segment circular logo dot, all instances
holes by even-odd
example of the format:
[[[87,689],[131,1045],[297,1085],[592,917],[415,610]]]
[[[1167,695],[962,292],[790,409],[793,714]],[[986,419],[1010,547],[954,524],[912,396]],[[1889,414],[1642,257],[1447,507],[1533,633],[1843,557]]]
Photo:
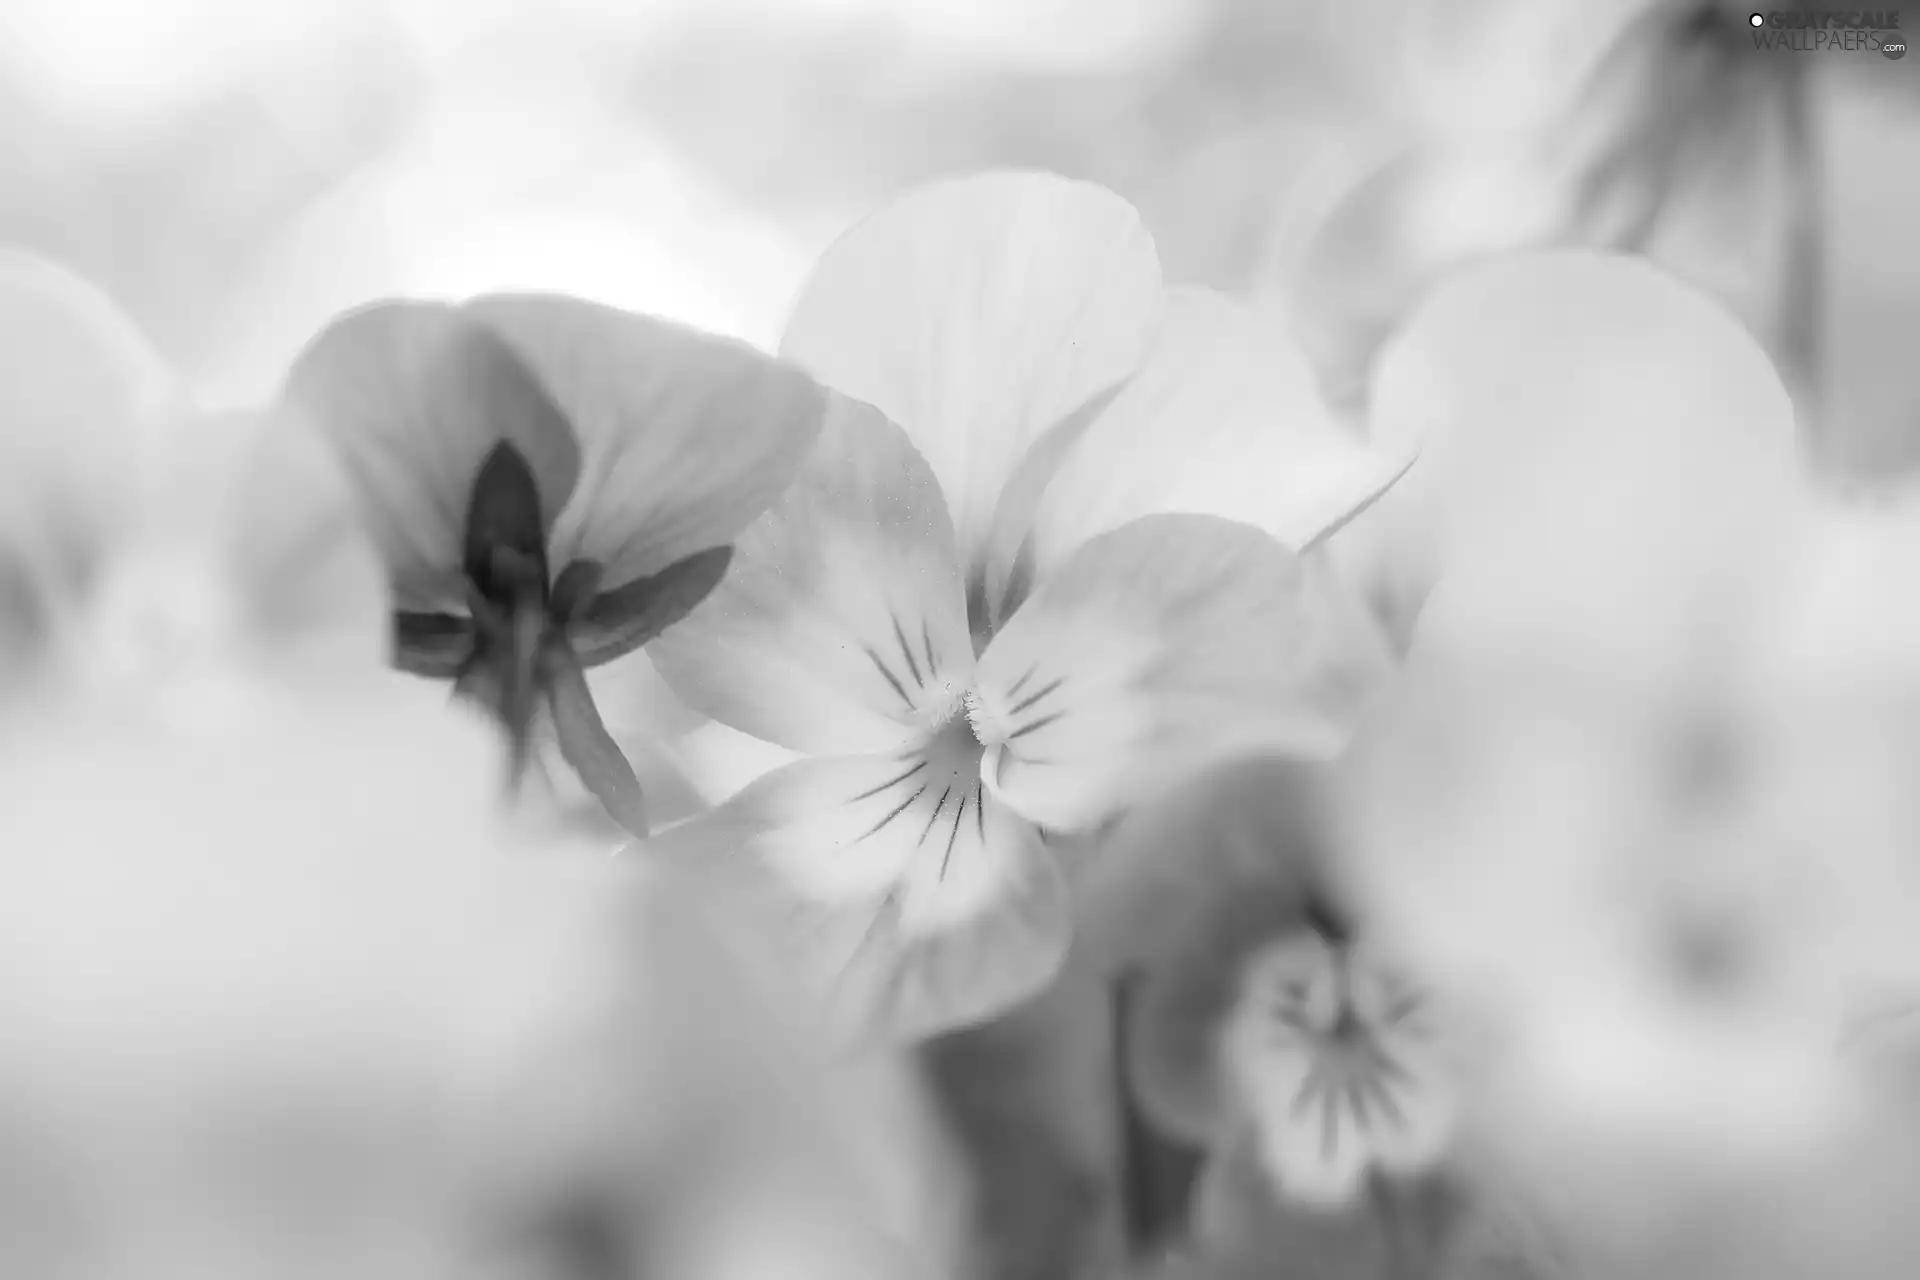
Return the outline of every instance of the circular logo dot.
[[[1881,40],[1881,51],[1885,57],[1891,60],[1897,60],[1903,57],[1906,50],[1903,36],[1891,35],[1882,35]]]
[[[1749,25],[1756,28],[1762,27],[1765,22],[1764,15],[1760,12],[1752,12],[1749,17]]]

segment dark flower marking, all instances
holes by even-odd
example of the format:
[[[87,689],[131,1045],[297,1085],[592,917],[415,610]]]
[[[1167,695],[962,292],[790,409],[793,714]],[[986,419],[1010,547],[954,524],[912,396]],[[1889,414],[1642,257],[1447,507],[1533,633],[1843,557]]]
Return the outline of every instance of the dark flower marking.
[[[511,780],[517,784],[529,762],[533,724],[542,704],[553,714],[563,756],[616,820],[640,838],[647,834],[643,796],[630,765],[604,726],[586,685],[585,669],[632,651],[690,612],[724,578],[732,547],[715,547],[682,559],[657,574],[602,591],[603,566],[589,560],[574,560],[554,576],[548,563],[547,520],[529,463],[514,445],[503,440],[490,451],[473,481],[464,531],[462,567],[468,586],[468,616],[401,612],[394,617],[395,665],[412,673],[453,679],[457,692],[488,708],[506,729],[511,749]]]

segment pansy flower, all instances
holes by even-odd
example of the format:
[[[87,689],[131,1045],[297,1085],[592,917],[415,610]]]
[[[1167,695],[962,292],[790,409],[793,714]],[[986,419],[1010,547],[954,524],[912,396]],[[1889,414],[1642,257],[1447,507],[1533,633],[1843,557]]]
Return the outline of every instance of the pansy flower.
[[[676,694],[722,723],[809,757],[759,778],[718,810],[671,834],[658,848],[717,859],[737,851],[796,912],[830,996],[849,1014],[915,1033],[972,1023],[1032,994],[1053,974],[1067,943],[1068,895],[1049,837],[1096,829],[1141,794],[1234,749],[1267,744],[1314,755],[1336,750],[1385,661],[1376,637],[1316,558],[1294,554],[1381,491],[1406,464],[1359,448],[1320,409],[1306,368],[1276,327],[1220,296],[1164,288],[1151,240],[1127,203],[1097,186],[1038,173],[991,173],[922,187],[868,218],[828,251],[796,304],[781,350],[851,399],[837,405],[800,480],[739,543],[729,579],[651,654]]]
[[[345,484],[319,440],[275,413],[214,412],[201,407],[142,335],[100,291],[43,259],[0,251],[0,607],[1,694],[101,697],[188,716],[216,716],[251,677],[378,669],[385,595],[372,549],[359,528]]]
[[[1128,1030],[1128,1072],[1138,1102],[1161,1133],[1226,1158],[1247,1144],[1275,1196],[1291,1204],[1330,1210],[1365,1198],[1374,1179],[1406,1180],[1437,1168],[1456,1127],[1463,1092],[1453,1036],[1431,990],[1357,928],[1340,868],[1325,769],[1257,756],[1217,771],[1159,804],[1136,811],[1113,832],[1106,851],[1113,860],[1152,866],[1135,880],[1126,914],[1143,923],[1126,931],[1135,941],[1126,963],[1143,977]]]
[[[733,538],[785,488],[814,440],[828,397],[807,375],[739,343],[598,304],[549,295],[489,295],[460,304],[388,300],[337,318],[297,359],[287,379],[284,400],[327,437],[353,479],[366,520],[383,554],[394,594],[393,661],[403,671],[445,681],[498,716],[514,747],[514,777],[523,773],[540,723],[550,719],[563,758],[627,831],[646,834],[646,805],[632,767],[601,721],[585,673],[637,650],[697,604],[727,572]]]

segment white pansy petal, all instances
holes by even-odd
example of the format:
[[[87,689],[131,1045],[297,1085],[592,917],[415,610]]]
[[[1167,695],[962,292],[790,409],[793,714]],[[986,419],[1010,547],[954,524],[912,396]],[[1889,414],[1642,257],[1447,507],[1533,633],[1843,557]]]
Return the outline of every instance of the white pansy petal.
[[[0,249],[0,653],[27,648],[44,639],[61,596],[74,590],[102,544],[135,508],[142,475],[140,461],[156,425],[176,408],[173,379],[148,343],[99,290],[58,266],[23,253]]]
[[[1411,449],[1373,449],[1335,419],[1318,394],[1312,371],[1298,350],[1282,317],[1202,289],[1170,290],[1166,319],[1154,351],[1112,405],[1086,430],[1045,491],[1032,530],[1035,572],[1042,576],[1082,542],[1140,516],[1167,511],[1213,514],[1257,525],[1296,550],[1329,532],[1385,490],[1411,462]]]
[[[952,531],[937,483],[904,434],[869,405],[836,396],[818,445],[800,477],[774,507],[739,539],[727,578],[687,619],[658,638],[648,650],[660,675],[686,704],[737,730],[794,749],[822,755],[885,750],[930,727],[955,707],[974,666]]]
[[[1033,829],[977,785],[977,778],[913,752],[804,761],[762,777],[712,813],[656,836],[642,848],[647,856],[734,867],[767,892],[799,976],[812,984],[837,1024],[860,1031],[915,1037],[983,1020],[1033,995],[1053,977],[1065,955],[1070,925],[1065,886]]]
[[[1511,543],[1514,528],[1567,529],[1602,518],[1633,539],[1640,522],[1622,514],[1709,502],[1722,487],[1750,486],[1750,473],[1791,463],[1794,414],[1781,380],[1754,338],[1717,304],[1640,259],[1577,250],[1512,254],[1463,269],[1430,294],[1380,356],[1373,385],[1372,431],[1384,448],[1422,442],[1423,467],[1436,467],[1440,529],[1449,547],[1472,527],[1493,543]],[[1637,487],[1629,499],[1618,487],[1629,481]],[[1409,538],[1432,537],[1433,531],[1415,529]]]
[[[150,470],[169,496],[164,510],[155,512],[150,539],[167,529],[199,540],[210,564],[221,565],[233,592],[245,638],[271,661],[342,663],[369,668],[385,667],[389,654],[391,607],[384,564],[361,520],[349,479],[325,442],[302,421],[278,412],[192,415],[177,421],[165,455]]]
[[[582,482],[554,523],[551,561],[556,572],[576,558],[603,565],[603,591],[651,576],[699,551],[730,543],[783,492],[809,454],[827,407],[823,389],[797,369],[740,342],[597,303],[559,296],[502,294],[474,300],[462,310],[509,340],[541,378],[580,441]]]
[[[972,564],[985,540],[1001,490],[1031,443],[1047,429],[1133,372],[1150,347],[1162,308],[1162,276],[1151,238],[1131,205],[1098,185],[1038,172],[996,172],[933,183],[914,190],[855,226],[822,257],[797,303],[780,348],[834,388],[874,404],[907,430],[947,494],[962,548]]]
[[[114,475],[116,461],[151,438],[147,430],[178,403],[173,376],[148,341],[101,291],[53,263],[17,251],[0,249],[0,337],[4,337],[4,356],[0,356],[0,413],[8,428],[0,437],[6,463],[0,474],[22,483],[36,479],[35,468],[46,467],[46,488],[62,484],[61,473]],[[57,495],[46,491],[38,500],[51,501]]]
[[[506,341],[441,303],[404,301],[373,304],[342,315],[321,332],[296,359],[282,392],[284,408],[326,438],[353,482],[369,528],[387,563],[398,609],[427,613],[466,611],[467,582],[461,571],[466,523],[476,476],[497,445],[509,443],[525,463],[540,499],[540,522],[549,530],[582,473],[580,448],[558,405],[525,361]]]
[[[1090,542],[1064,564],[1012,618],[982,656],[972,714],[976,730],[990,747],[982,771],[1006,802],[1039,824],[1071,830],[1092,827],[1151,790],[1168,786],[1231,756],[1266,749],[1318,756],[1336,752],[1387,669],[1388,658],[1377,630],[1316,557],[1297,557],[1251,526],[1205,515],[1149,516]]]

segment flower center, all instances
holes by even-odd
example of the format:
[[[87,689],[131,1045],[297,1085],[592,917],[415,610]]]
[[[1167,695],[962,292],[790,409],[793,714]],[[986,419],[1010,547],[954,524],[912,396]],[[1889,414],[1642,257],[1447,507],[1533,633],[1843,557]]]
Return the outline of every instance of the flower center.
[[[542,705],[551,708],[562,754],[616,821],[636,836],[647,835],[643,798],[631,767],[602,724],[585,682],[583,661],[573,639],[577,627],[606,599],[600,593],[602,566],[586,559],[569,563],[555,579],[549,573],[545,526],[532,470],[518,451],[503,441],[488,456],[473,484],[466,529],[462,567],[468,580],[470,621],[450,620],[456,693],[487,707],[507,731],[510,750],[509,787],[518,787],[530,761],[534,720]]]
[[[1423,993],[1355,951],[1349,942],[1334,946],[1312,928],[1271,945],[1250,962],[1243,997],[1225,1032],[1226,1067],[1261,1134],[1264,1158],[1290,1194],[1333,1201],[1347,1200],[1375,1165],[1405,1171],[1425,1167],[1438,1153],[1451,1126],[1451,1099],[1433,1055]]]
[[[924,752],[930,776],[943,785],[950,782],[969,788],[978,785],[984,749],[965,710],[968,695],[964,693],[956,697],[926,742]]]
[[[470,500],[463,555],[472,625],[469,650],[455,677],[455,691],[488,707],[506,728],[513,749],[515,778],[524,770],[537,703],[551,685],[553,660],[567,648],[566,630],[574,613],[590,600],[599,578],[598,567],[588,563],[571,564],[558,583],[551,583],[539,497],[530,466],[517,450],[503,442],[490,453],[476,477]]]

